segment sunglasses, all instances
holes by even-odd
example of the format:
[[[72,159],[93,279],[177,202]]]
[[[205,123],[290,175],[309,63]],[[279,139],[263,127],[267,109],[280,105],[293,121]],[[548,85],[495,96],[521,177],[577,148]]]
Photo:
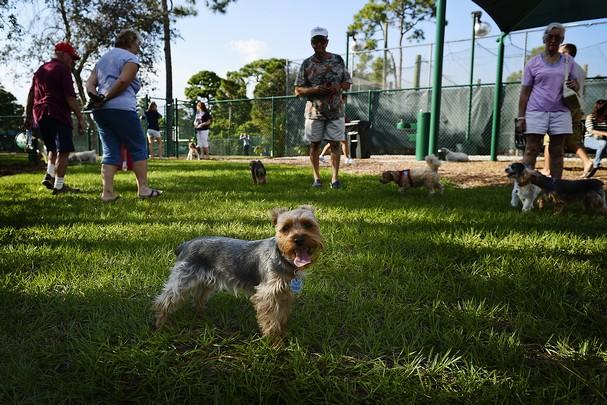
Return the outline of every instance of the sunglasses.
[[[328,42],[328,39],[324,37],[320,37],[316,38],[312,38],[311,41],[312,44],[319,44]]]

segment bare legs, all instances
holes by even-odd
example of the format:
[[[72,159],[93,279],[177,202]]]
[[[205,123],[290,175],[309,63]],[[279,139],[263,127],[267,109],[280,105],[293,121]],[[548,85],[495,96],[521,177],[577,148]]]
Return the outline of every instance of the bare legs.
[[[101,169],[103,189],[101,198],[107,200],[115,197],[114,184],[114,177],[119,168],[118,166],[106,164],[102,164]],[[133,170],[135,174],[137,183],[138,193],[141,196],[149,195],[152,190],[148,187],[147,170],[147,160],[142,160],[133,162]]]
[[[563,166],[564,148],[565,135],[552,135],[549,144],[549,155],[548,162],[552,178],[559,179],[562,177]],[[537,157],[542,150],[543,134],[526,134],[526,146],[523,157],[523,163],[530,167],[534,168],[535,166]]]

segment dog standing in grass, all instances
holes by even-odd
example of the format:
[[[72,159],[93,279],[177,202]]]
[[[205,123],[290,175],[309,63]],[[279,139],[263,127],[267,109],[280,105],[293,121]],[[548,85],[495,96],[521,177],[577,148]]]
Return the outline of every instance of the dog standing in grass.
[[[266,184],[266,170],[263,164],[260,160],[251,160],[249,166],[251,173],[253,183],[260,185]]]
[[[283,337],[288,317],[294,298],[290,285],[293,279],[303,277],[305,267],[312,263],[315,251],[323,246],[319,225],[312,206],[302,206],[293,210],[281,208],[273,209],[270,213],[276,231],[275,236],[267,239],[250,241],[221,237],[202,237],[185,242],[176,248],[176,262],[161,294],[156,298],[154,306],[157,327],[161,327],[167,319],[187,298],[192,297],[196,307],[203,308],[210,294],[219,289],[246,292],[255,309],[258,323],[263,335],[277,342]]]
[[[194,160],[195,158],[198,160],[200,160],[200,156],[198,150],[198,149],[194,143],[190,141],[189,145],[189,149],[188,154],[186,158],[186,160]]]
[[[398,171],[384,171],[380,178],[380,183],[385,184],[392,182],[397,183],[399,192],[404,192],[406,189],[424,186],[428,190],[431,195],[438,189],[442,195],[443,189],[443,185],[439,183],[438,169],[442,163],[434,154],[426,156],[425,160],[428,168],[423,169],[406,169]]]
[[[543,175],[538,171],[529,169],[523,163],[512,163],[506,170],[521,186],[532,184],[538,186],[543,191],[543,195],[538,199],[538,206],[541,210],[547,203],[553,203],[555,214],[560,214],[568,203],[576,201],[582,201],[586,211],[599,213],[603,215],[607,215],[607,206],[605,198],[605,193],[603,189],[603,182],[597,179],[566,180],[562,179],[554,179]]]

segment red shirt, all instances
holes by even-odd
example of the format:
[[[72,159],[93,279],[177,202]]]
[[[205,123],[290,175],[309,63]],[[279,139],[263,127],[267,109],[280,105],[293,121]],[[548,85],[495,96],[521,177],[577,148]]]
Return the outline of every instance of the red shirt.
[[[55,119],[71,128],[72,122],[69,106],[66,97],[76,97],[73,85],[73,81],[70,69],[64,64],[57,59],[54,59],[42,65],[36,72],[33,79],[34,93],[33,115],[35,122],[39,122],[42,118],[47,116]]]

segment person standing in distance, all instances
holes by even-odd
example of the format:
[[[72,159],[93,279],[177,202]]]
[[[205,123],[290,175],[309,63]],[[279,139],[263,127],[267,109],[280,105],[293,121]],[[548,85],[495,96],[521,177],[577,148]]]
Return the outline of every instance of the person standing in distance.
[[[63,180],[67,171],[69,153],[75,151],[72,136],[72,120],[70,111],[76,115],[79,133],[83,134],[83,119],[74,89],[71,71],[75,63],[80,57],[69,42],[58,42],[54,48],[55,57],[45,63],[35,72],[28,95],[24,125],[24,129],[31,129],[35,121],[48,152],[47,172],[42,182],[45,187],[51,190],[53,195],[68,192],[79,192],[79,189],[67,186]]]
[[[295,95],[306,98],[304,135],[306,140],[310,145],[309,155],[312,166],[314,179],[312,187],[318,188],[322,187],[319,166],[320,143],[325,138],[331,145],[331,159],[332,171],[331,188],[338,189],[343,186],[339,178],[340,152],[340,142],[345,139],[344,107],[341,96],[343,91],[349,89],[352,81],[341,56],[327,52],[328,38],[328,32],[325,28],[318,27],[311,29],[311,45],[314,50],[314,55],[304,60],[298,73],[295,84]]]
[[[209,135],[210,127],[212,122],[212,118],[204,102],[198,102],[196,106],[196,114],[194,123],[195,131],[196,129],[197,146],[202,149],[201,151],[202,155],[202,159],[210,159],[209,152]]]

